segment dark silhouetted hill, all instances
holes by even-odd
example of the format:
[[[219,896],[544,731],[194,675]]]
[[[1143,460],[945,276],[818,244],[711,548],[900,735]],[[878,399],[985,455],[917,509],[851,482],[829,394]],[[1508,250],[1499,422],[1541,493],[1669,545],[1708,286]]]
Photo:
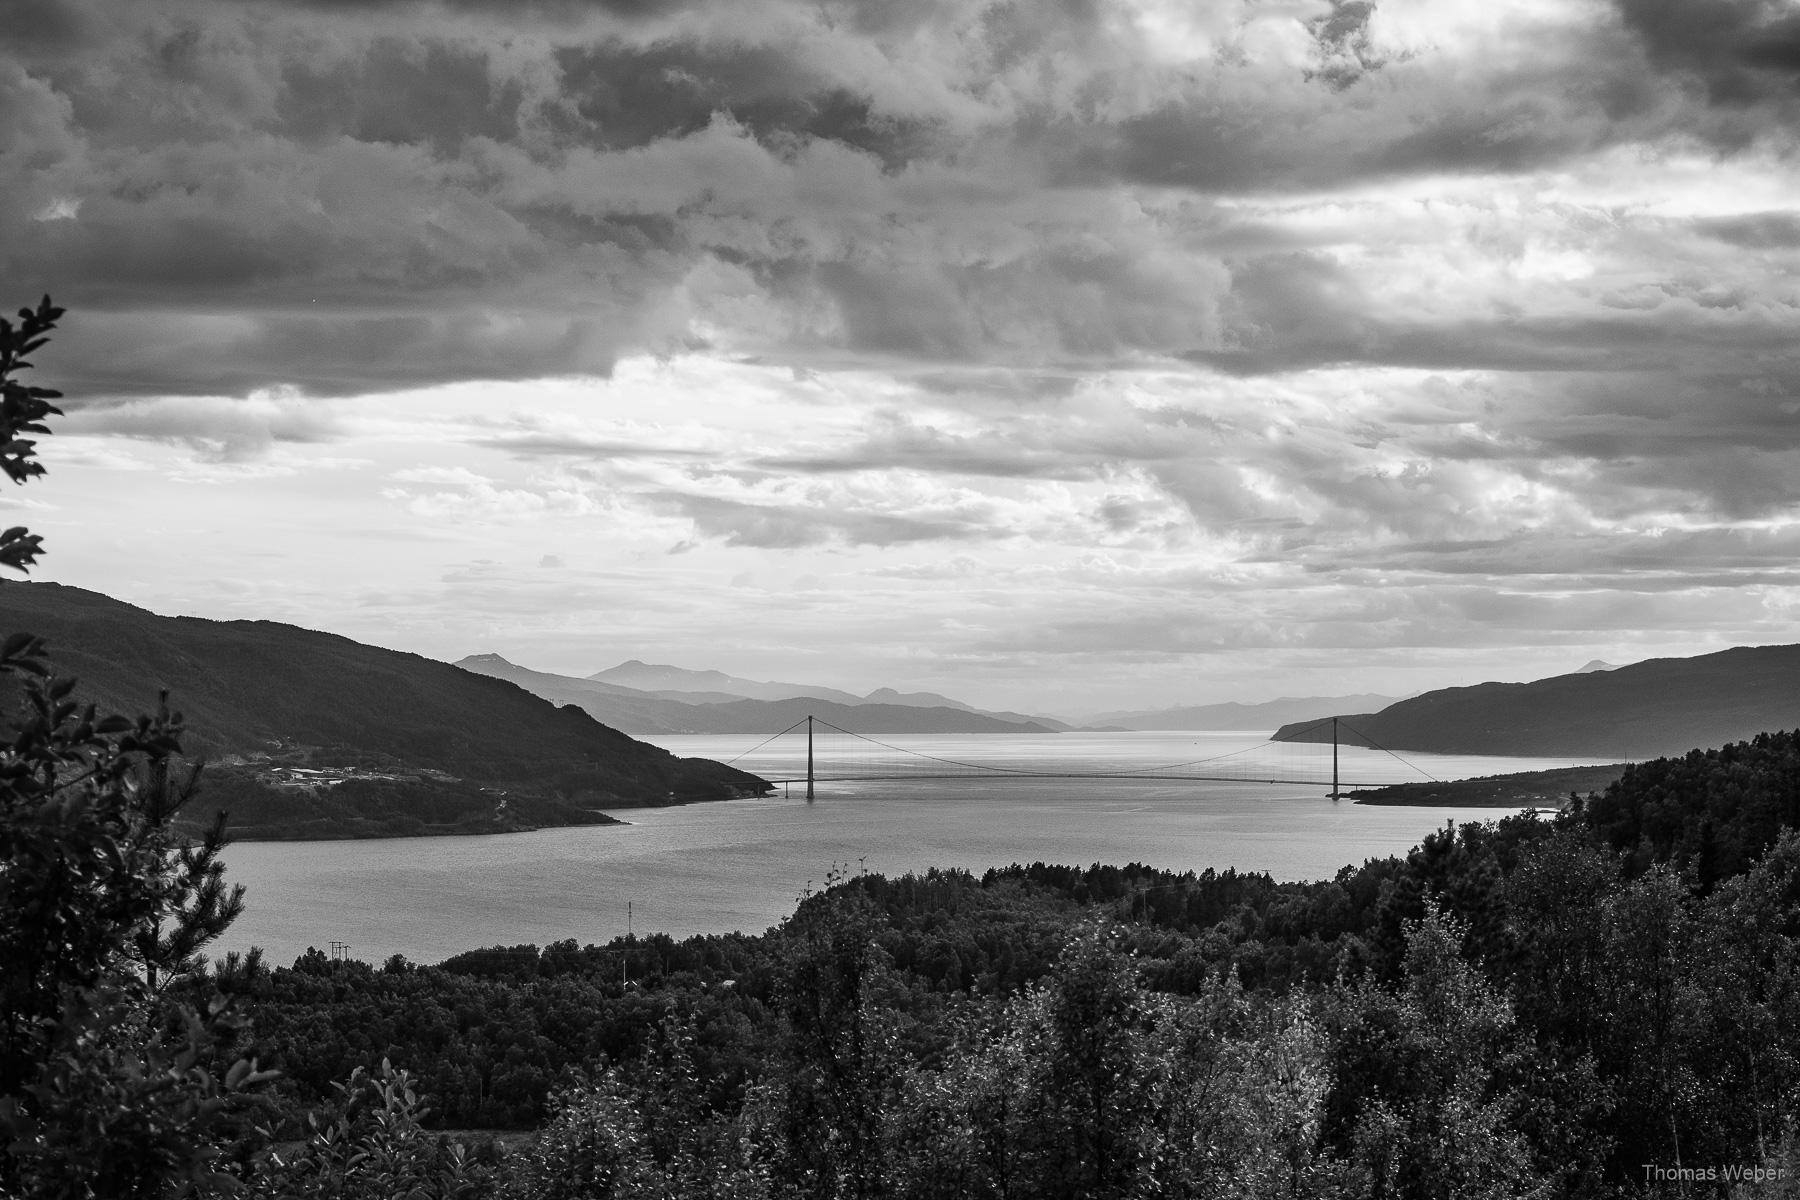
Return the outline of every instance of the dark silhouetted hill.
[[[412,654],[369,646],[335,635],[264,621],[225,621],[161,616],[90,591],[51,583],[0,583],[0,629],[32,632],[46,640],[56,670],[80,679],[76,697],[125,714],[152,710],[164,688],[189,728],[183,744],[191,755],[320,767],[350,766],[395,776],[379,802],[397,815],[407,807],[406,778],[428,792],[439,775],[488,797],[489,807],[511,808],[513,825],[532,798],[563,803],[554,823],[567,823],[602,806],[666,803],[675,798],[708,798],[757,789],[761,780],[702,760],[681,759],[597,722],[579,708],[554,705],[519,687]],[[217,785],[226,789],[235,767]]]
[[[1656,659],[1603,671],[1584,671],[1526,683],[1491,683],[1433,691],[1391,705],[1375,713],[1348,716],[1343,723],[1377,744],[1395,750],[1498,755],[1641,758],[1686,754],[1689,749],[1745,741],[1760,733],[1800,725],[1800,645],[1735,648],[1699,657]],[[1297,722],[1278,731],[1277,738],[1305,741],[1330,741],[1330,723]],[[1342,740],[1354,741],[1347,727]]]

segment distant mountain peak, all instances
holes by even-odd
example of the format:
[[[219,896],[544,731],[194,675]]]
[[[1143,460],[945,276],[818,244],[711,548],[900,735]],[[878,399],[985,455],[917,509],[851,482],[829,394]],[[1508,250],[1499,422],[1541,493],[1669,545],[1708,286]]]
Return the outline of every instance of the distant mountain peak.
[[[1611,664],[1599,659],[1593,659],[1572,673],[1578,674],[1609,671],[1618,669],[1618,664]]]
[[[490,652],[486,653],[469,655],[458,661],[455,665],[473,664],[515,666],[511,662],[499,654]]]

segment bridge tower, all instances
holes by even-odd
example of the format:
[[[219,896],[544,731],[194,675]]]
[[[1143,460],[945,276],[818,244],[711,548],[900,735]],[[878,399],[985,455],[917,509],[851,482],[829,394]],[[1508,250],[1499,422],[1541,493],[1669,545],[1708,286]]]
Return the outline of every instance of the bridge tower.
[[[1333,777],[1330,798],[1336,801],[1340,799],[1339,774],[1338,725],[1338,718],[1335,714],[1332,718],[1333,736]]]
[[[815,794],[814,786],[815,782],[814,761],[813,732],[814,717],[809,714],[807,718],[807,765],[806,798],[809,802],[814,800]]]

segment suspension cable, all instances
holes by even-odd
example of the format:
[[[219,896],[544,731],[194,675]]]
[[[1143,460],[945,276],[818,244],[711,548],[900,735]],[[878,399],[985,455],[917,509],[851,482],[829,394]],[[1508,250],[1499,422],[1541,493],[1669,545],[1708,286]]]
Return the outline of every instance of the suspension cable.
[[[1044,773],[1040,770],[1012,768],[965,762],[897,746],[866,735],[842,729],[822,719],[815,718],[815,722],[839,733],[866,741],[898,753],[975,770],[992,771],[998,773],[1041,777]]]
[[[1396,752],[1377,743],[1365,733],[1350,726],[1352,733],[1366,741],[1370,747],[1381,751],[1401,762],[1433,782],[1443,782],[1422,768],[1411,762]]]
[[[787,734],[798,728],[811,718],[804,717],[787,728],[766,738],[755,746],[742,752],[721,765],[729,766],[744,757],[760,749],[764,746],[778,738]]]

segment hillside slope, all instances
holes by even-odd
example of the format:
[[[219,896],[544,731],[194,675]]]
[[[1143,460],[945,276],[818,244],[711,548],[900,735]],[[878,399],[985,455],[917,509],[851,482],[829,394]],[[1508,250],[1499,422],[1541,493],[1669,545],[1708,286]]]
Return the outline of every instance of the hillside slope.
[[[266,621],[223,621],[161,616],[90,591],[50,583],[0,583],[0,629],[31,631],[47,641],[55,668],[79,679],[78,697],[126,714],[153,709],[163,688],[189,728],[183,745],[195,757],[228,758],[240,771],[215,774],[214,789],[231,792],[243,768],[295,771],[348,768],[379,773],[383,794],[370,800],[401,816],[426,793],[453,790],[447,776],[467,791],[507,797],[515,828],[530,798],[562,805],[538,824],[592,820],[595,807],[657,803],[759,790],[761,780],[707,761],[681,759],[601,724],[577,708],[556,706],[512,684],[414,655],[361,644],[346,638]],[[315,794],[344,779],[341,772],[313,788]],[[249,798],[265,809],[270,799],[257,793]]]
[[[513,663],[494,653],[470,655],[455,662],[453,666],[476,674],[506,680],[555,704],[573,704],[604,724],[633,734],[669,734],[699,732],[693,719],[694,702],[588,679],[531,670]],[[738,697],[715,693],[722,701],[736,701]]]
[[[1740,647],[1699,657],[1655,659],[1605,671],[1579,672],[1526,683],[1490,683],[1434,691],[1390,705],[1376,713],[1349,717],[1348,724],[1377,744],[1391,749],[1473,754],[1650,758],[1749,739],[1761,732],[1800,727],[1800,645]],[[1298,722],[1280,729],[1276,737],[1307,741],[1330,741],[1330,725]]]

